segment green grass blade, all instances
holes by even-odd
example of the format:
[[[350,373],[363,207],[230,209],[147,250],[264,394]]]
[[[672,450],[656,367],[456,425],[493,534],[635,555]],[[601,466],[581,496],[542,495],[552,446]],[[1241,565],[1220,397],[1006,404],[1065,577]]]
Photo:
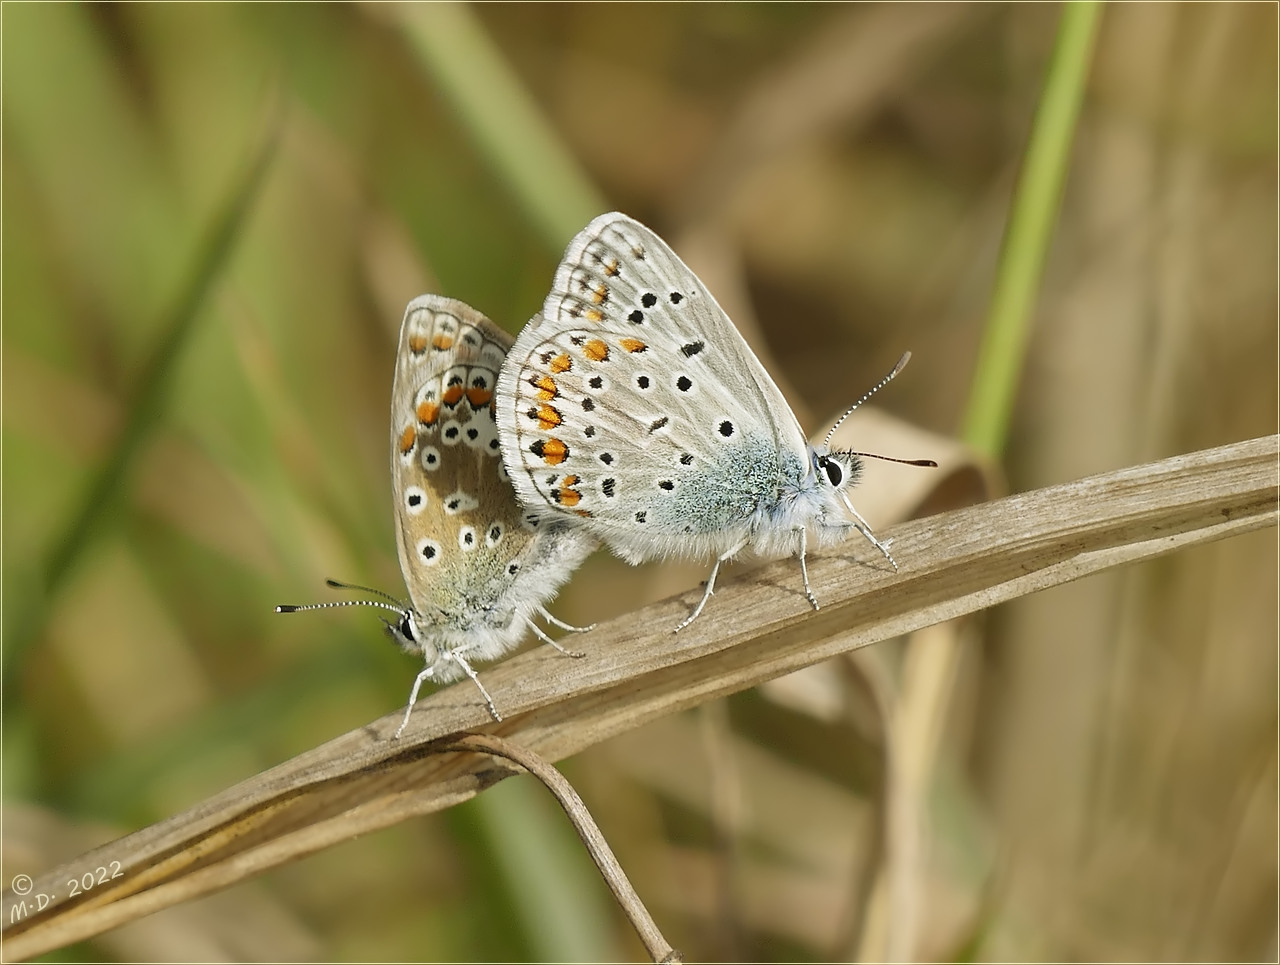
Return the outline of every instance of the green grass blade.
[[[997,271],[995,286],[962,425],[962,436],[967,442],[990,457],[997,458],[1004,448],[1031,326],[1032,312],[1058,212],[1102,8],[1100,2],[1074,2],[1064,5],[1055,46],[1014,197]]]
[[[545,789],[527,778],[502,782],[478,797],[474,803],[492,858],[502,878],[535,961],[592,962],[618,960],[618,951],[609,931],[610,901],[608,890],[566,818]]]
[[[3,650],[4,688],[8,692],[23,656],[41,631],[49,604],[117,504],[128,473],[146,439],[161,420],[173,373],[209,294],[225,270],[256,201],[275,152],[280,126],[279,111],[273,107],[260,139],[194,259],[191,270],[153,352],[136,380],[136,391],[128,409],[122,429],[107,458],[91,480],[61,535],[54,538],[43,571],[43,578],[24,595],[25,608]]]
[[[607,203],[583,168],[561,141],[524,84],[502,57],[469,5],[457,3],[410,4],[397,8],[402,29],[416,55],[450,101],[477,148],[557,254],[570,237],[592,218],[608,209]]]

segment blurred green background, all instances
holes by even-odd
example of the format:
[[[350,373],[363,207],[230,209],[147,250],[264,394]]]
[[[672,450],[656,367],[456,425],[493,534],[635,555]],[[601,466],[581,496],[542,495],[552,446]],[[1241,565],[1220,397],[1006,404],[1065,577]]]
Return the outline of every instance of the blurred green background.
[[[399,592],[387,474],[388,407],[395,334],[405,302],[425,290],[465,299],[513,331],[539,307],[564,244],[593,215],[617,207],[653,226],[691,261],[759,349],[810,429],[875,382],[908,347],[915,361],[877,404],[944,436],[961,431],[1013,195],[1063,10],[1053,5],[5,5],[3,9],[3,877],[39,872],[398,707],[418,670],[362,612],[277,618],[273,604],[328,599],[329,575]],[[620,737],[563,764],[671,941],[693,959],[1276,959],[1277,535],[1269,529],[1044,593],[963,623],[954,671],[937,685],[931,736],[895,724],[893,698],[915,671],[902,643],[884,644],[822,676],[831,700],[805,703],[764,688]],[[1083,105],[1000,467],[1015,491],[1277,431],[1277,13],[1273,4],[1151,4],[1106,7],[1083,90]],[[170,910],[54,956],[82,960],[414,960],[637,959],[643,954],[549,798],[521,778],[448,812],[354,841],[192,905]],[[703,568],[629,567],[598,553],[553,607],[574,623],[614,617],[697,581]],[[893,806],[905,761],[917,761],[919,834],[904,845]]]

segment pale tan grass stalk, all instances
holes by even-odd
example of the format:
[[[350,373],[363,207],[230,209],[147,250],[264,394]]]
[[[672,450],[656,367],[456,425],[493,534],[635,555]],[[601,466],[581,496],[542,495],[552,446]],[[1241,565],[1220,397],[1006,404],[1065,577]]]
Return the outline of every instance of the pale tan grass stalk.
[[[30,893],[58,896],[40,913],[14,914],[22,895],[4,893],[4,956],[11,961],[39,955],[180,902],[204,895],[350,838],[461,802],[516,770],[481,754],[435,753],[462,730],[484,731],[501,736],[553,761],[667,714],[746,688],[827,658],[1100,571],[1277,523],[1278,436],[1269,436],[1113,472],[903,524],[892,529],[900,569],[896,573],[854,540],[810,562],[811,582],[824,607],[813,613],[804,598],[795,561],[780,561],[726,584],[699,621],[677,637],[670,630],[688,610],[691,593],[609,622],[575,642],[588,658],[569,662],[543,647],[483,672],[486,685],[507,716],[494,725],[468,683],[440,691],[419,705],[403,740],[393,741],[399,710],[232,787],[189,810],[88,853],[34,880]],[[67,896],[66,880],[117,862],[121,873],[72,899]]]

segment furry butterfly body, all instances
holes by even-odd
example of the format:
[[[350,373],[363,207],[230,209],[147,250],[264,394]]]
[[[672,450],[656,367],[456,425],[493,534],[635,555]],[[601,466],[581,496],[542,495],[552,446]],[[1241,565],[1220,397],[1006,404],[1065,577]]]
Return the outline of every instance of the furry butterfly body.
[[[696,616],[712,592],[719,565],[745,549],[767,557],[797,555],[809,600],[818,606],[808,586],[805,556],[811,534],[819,545],[837,542],[856,527],[888,557],[888,551],[850,506],[845,492],[862,468],[857,454],[810,446],[779,389],[702,282],[653,231],[616,211],[593,220],[568,246],[541,314],[519,334],[498,377],[497,416],[504,460],[519,499],[533,511],[552,511],[632,563],[672,556],[716,559],[703,600],[682,627]]]

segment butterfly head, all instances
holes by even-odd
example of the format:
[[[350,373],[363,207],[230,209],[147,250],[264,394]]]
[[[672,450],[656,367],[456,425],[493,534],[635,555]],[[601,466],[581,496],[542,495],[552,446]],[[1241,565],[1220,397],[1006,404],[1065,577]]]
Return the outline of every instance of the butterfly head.
[[[435,648],[419,627],[416,615],[412,609],[406,608],[400,612],[398,621],[386,621],[386,631],[401,649],[408,653],[423,655],[428,665],[433,664],[436,656]]]
[[[850,451],[809,447],[809,478],[801,487],[801,494],[795,507],[798,517],[813,527],[821,545],[842,539],[851,526],[848,512],[850,504],[847,492],[858,482],[863,466],[858,454]]]
[[[820,487],[834,493],[840,493],[856,484],[862,472],[862,463],[857,452],[845,450],[823,451],[811,450],[811,458],[814,471]]]

